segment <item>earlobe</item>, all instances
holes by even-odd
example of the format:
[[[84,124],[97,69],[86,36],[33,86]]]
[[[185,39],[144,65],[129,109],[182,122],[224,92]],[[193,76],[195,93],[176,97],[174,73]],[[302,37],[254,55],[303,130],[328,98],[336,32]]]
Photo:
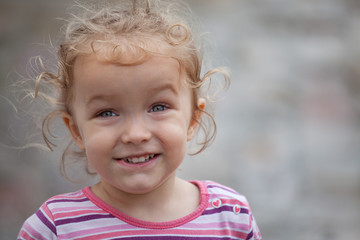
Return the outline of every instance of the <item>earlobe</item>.
[[[71,134],[73,139],[81,150],[83,150],[85,149],[84,144],[82,139],[78,128],[75,122],[74,121],[73,117],[69,114],[63,111],[62,116],[64,122]]]
[[[194,112],[189,126],[187,136],[187,141],[190,141],[194,136],[199,125],[200,121],[203,111],[205,108],[206,103],[205,99],[201,98],[200,98],[197,103],[197,110],[196,108]]]

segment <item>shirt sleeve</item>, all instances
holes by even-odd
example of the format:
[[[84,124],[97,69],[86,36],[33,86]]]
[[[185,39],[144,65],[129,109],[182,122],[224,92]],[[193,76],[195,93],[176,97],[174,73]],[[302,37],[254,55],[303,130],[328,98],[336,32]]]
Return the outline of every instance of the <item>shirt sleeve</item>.
[[[262,238],[261,234],[259,230],[259,228],[253,215],[251,213],[250,219],[251,223],[251,227],[250,232],[248,235],[247,239],[256,240],[262,240]]]
[[[20,240],[44,240],[57,239],[56,229],[53,216],[45,202],[35,213],[26,220],[21,229],[18,235],[17,239]]]

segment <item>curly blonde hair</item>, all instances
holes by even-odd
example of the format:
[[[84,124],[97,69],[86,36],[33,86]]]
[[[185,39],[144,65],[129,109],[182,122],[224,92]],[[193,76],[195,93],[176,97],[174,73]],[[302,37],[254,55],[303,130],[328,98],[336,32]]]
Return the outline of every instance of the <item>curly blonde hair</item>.
[[[203,131],[202,140],[198,142],[201,148],[191,155],[199,154],[213,141],[216,134],[216,126],[213,116],[207,111],[198,107],[197,101],[201,96],[201,88],[205,82],[211,81],[211,76],[216,73],[223,74],[226,86],[229,82],[229,76],[222,68],[211,69],[201,76],[202,66],[202,54],[200,46],[198,47],[190,29],[188,19],[189,10],[186,4],[177,1],[141,0],[118,0],[116,1],[99,1],[92,3],[78,3],[76,13],[72,14],[65,29],[65,37],[58,49],[58,73],[54,74],[46,70],[44,66],[36,81],[35,98],[40,94],[39,85],[44,81],[54,86],[56,94],[54,101],[56,106],[44,119],[42,125],[42,135],[47,146],[51,151],[55,145],[51,139],[55,136],[51,133],[50,125],[51,119],[63,112],[71,114],[73,75],[73,68],[75,60],[81,55],[93,54],[105,60],[123,65],[133,65],[146,61],[150,56],[159,55],[174,58],[179,62],[181,69],[186,75],[186,82],[192,90],[193,96],[193,110],[201,111],[207,120],[201,119],[198,128]],[[72,140],[63,152],[61,164],[62,173],[66,176],[65,165],[68,156],[85,157],[85,153],[79,150],[75,151],[71,150],[73,142]],[[89,166],[85,169],[90,173]]]

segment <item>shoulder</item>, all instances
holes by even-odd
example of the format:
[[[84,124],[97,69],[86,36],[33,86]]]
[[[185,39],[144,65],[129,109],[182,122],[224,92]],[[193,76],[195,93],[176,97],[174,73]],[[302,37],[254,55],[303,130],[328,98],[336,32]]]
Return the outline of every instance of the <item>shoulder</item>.
[[[203,187],[207,192],[209,200],[209,204],[207,209],[203,215],[210,217],[214,219],[218,219],[218,222],[221,222],[222,226],[228,226],[231,230],[232,234],[236,235],[240,239],[261,239],[261,235],[252,212],[249,204],[245,196],[239,193],[233,189],[213,181],[201,181],[197,184],[203,185]]]
[[[62,194],[54,196],[44,202],[36,212],[26,220],[21,229],[19,234],[18,239],[56,239],[57,231],[56,225],[59,223],[59,219],[63,218],[62,219],[74,214],[74,211],[80,207],[80,205],[85,206],[92,202],[90,202],[83,192],[83,189],[75,192]]]
[[[235,215],[241,214],[242,216],[247,215],[250,217],[252,215],[251,211],[250,206],[245,196],[239,193],[233,189],[213,181],[197,181],[197,184],[201,186],[203,192],[206,192],[208,199],[209,207],[216,209],[215,213],[219,213],[223,214],[226,213],[235,213]],[[232,214],[229,216],[233,216]]]
[[[212,181],[203,181],[203,182],[207,189],[209,196],[210,200],[213,199],[234,199],[232,200],[238,201],[247,206],[249,205],[247,200],[245,196],[239,193],[235,190],[229,187],[223,185],[219,183]]]
[[[83,203],[89,202],[89,200],[85,195],[83,191],[84,191],[84,189],[73,192],[60,194],[52,197],[45,201],[41,206],[38,211],[43,211],[44,213],[51,214],[54,212],[58,212],[60,210],[57,208],[63,208],[69,206],[75,206],[79,205]]]
[[[61,194],[54,196],[50,198],[46,201],[44,203],[42,206],[46,206],[52,209],[57,207],[60,206],[69,205],[74,206],[74,205],[88,202],[89,200],[84,193],[84,189],[73,192]]]
[[[38,211],[41,211],[49,220],[53,222],[58,223],[58,221],[62,221],[68,218],[73,218],[77,216],[82,214],[87,213],[94,211],[94,207],[96,207],[90,200],[86,195],[85,192],[87,188],[74,192],[61,194],[52,197],[43,203]]]

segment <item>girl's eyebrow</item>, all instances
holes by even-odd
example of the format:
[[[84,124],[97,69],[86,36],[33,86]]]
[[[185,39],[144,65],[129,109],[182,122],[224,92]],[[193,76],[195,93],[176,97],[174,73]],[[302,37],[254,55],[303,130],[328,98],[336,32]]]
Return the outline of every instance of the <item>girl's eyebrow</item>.
[[[92,104],[93,102],[100,101],[105,101],[110,98],[112,97],[109,95],[104,95],[98,94],[100,95],[96,95],[92,96],[86,100],[86,106],[88,106]]]
[[[169,90],[175,94],[176,96],[177,94],[178,96],[179,92],[176,86],[174,85],[176,84],[170,83],[165,83],[167,84],[158,85],[160,86],[155,86],[153,87],[148,89],[148,91],[150,94],[158,92],[160,92],[164,91]]]
[[[167,83],[148,88],[146,93],[144,93],[150,95],[154,95],[154,94],[166,91],[171,91],[174,95],[178,95],[179,93],[179,91],[175,85],[176,84],[170,83]],[[97,94],[86,99],[85,104],[86,102],[86,106],[88,106],[97,101],[106,101],[112,98],[116,97],[117,94],[112,95],[110,94]]]

